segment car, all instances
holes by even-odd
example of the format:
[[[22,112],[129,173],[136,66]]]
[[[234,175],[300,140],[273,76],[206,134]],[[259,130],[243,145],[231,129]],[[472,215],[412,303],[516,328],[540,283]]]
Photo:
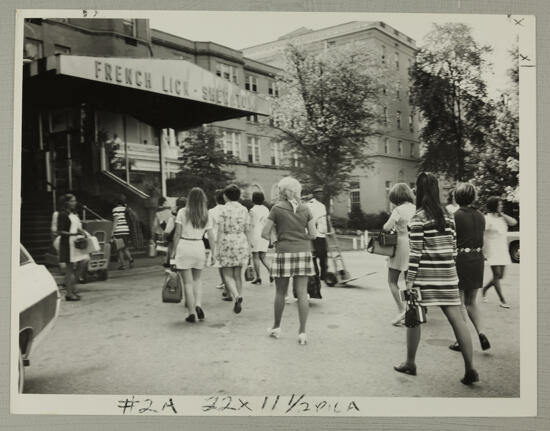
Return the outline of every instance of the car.
[[[25,377],[25,367],[30,365],[30,357],[32,352],[52,328],[58,316],[61,296],[55,280],[45,266],[37,264],[25,248],[21,244],[20,249],[20,261],[13,278],[16,284],[13,289],[15,306],[19,313],[19,342],[18,387],[19,393],[24,393]]]
[[[516,263],[520,263],[520,235],[519,231],[509,231],[507,234],[508,249],[512,262]]]

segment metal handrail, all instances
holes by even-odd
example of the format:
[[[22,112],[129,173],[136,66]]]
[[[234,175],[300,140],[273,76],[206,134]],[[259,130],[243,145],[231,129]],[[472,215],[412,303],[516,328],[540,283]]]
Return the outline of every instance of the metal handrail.
[[[93,215],[98,219],[103,221],[107,220],[101,216],[97,213],[85,205],[82,204],[83,214],[82,220],[86,220],[86,211],[90,212]]]

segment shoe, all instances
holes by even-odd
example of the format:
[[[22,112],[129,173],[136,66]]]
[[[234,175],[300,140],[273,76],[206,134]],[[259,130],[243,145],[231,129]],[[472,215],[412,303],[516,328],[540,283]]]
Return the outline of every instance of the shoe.
[[[234,306],[234,311],[237,315],[238,314],[240,313],[242,309],[242,305],[243,299],[242,297],[237,297]]]
[[[215,287],[218,289],[224,289],[225,286],[224,283],[221,283]]]
[[[461,348],[458,342],[456,341],[455,343],[449,346],[449,349],[454,351],[459,352],[461,351]]]
[[[268,328],[268,330],[267,331],[269,336],[278,339],[280,336],[281,332],[281,328],[279,327],[277,328]]]
[[[307,343],[307,334],[305,333],[300,333],[298,337],[298,343],[301,345],[306,345]]]
[[[250,283],[253,284],[260,284],[262,283],[260,278],[254,280]]]
[[[485,335],[481,333],[479,335],[480,344],[483,351],[487,350],[491,347],[489,341]]]
[[[285,299],[285,303],[288,304],[289,304],[293,303],[297,301],[297,299],[293,297],[287,296]]]
[[[269,279],[271,284],[272,283],[274,282],[274,277],[270,276]]]
[[[475,382],[479,382],[479,376],[476,370],[472,369],[467,372],[466,372],[464,376],[461,380],[462,383],[466,385],[470,385]]]
[[[509,304],[501,302],[500,305],[500,307],[504,308],[509,309],[511,308]]]
[[[133,268],[134,266],[134,259],[131,259],[129,262],[129,268]]]
[[[120,265],[118,268],[118,270],[125,270],[125,269],[124,265]]]
[[[68,301],[79,301],[82,299],[79,296],[75,295],[73,296],[65,296],[65,300]]]
[[[232,296],[225,296],[221,299],[224,301],[231,302],[234,300],[230,297]]]
[[[488,303],[489,302],[487,296],[485,295],[482,296],[482,300],[484,303]]]
[[[405,319],[405,311],[395,317],[391,322],[391,324],[395,326],[399,326],[403,324]]]
[[[205,316],[205,315],[201,307],[200,306],[196,306],[195,308],[197,317],[199,320],[204,320]]]
[[[393,367],[395,371],[406,374],[414,376],[416,376],[417,372],[416,369],[416,365],[410,366],[405,363],[402,364],[398,366]]]
[[[189,315],[185,320],[188,322],[193,323],[197,320],[196,319],[194,314]]]

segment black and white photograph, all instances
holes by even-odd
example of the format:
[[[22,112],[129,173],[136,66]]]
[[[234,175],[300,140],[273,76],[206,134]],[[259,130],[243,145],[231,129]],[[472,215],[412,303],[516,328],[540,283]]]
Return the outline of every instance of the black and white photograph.
[[[140,415],[513,416],[536,414],[536,264],[534,139],[535,23],[534,16],[445,14],[308,12],[19,10],[17,18],[13,212],[11,413]]]

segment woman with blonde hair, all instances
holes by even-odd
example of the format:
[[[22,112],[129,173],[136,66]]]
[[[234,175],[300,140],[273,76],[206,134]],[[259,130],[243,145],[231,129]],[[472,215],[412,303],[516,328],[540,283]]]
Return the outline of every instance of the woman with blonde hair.
[[[383,227],[384,232],[394,230],[397,232],[397,243],[394,256],[388,258],[388,282],[390,290],[398,309],[398,315],[390,322],[394,325],[399,325],[403,322],[405,315],[405,308],[403,303],[400,299],[398,283],[399,277],[402,272],[406,275],[409,262],[409,248],[408,223],[415,213],[414,196],[412,191],[408,185],[404,183],[397,183],[392,188],[389,195],[389,200],[395,206],[388,220]]]
[[[201,188],[195,187],[189,193],[186,206],[178,211],[173,241],[172,258],[179,276],[179,282],[183,282],[183,288],[185,295],[187,307],[189,314],[185,321],[195,322],[197,318],[202,321],[206,316],[202,308],[202,295],[201,274],[206,262],[206,255],[203,238],[206,231],[211,239],[215,236],[207,208],[207,198]],[[213,241],[211,245],[213,254],[216,246]]]
[[[275,278],[276,292],[274,303],[274,324],[268,331],[269,335],[275,338],[279,338],[281,331],[280,326],[290,279],[291,277],[298,296],[299,328],[298,342],[303,345],[307,343],[306,326],[309,305],[307,295],[307,289],[308,277],[315,274],[313,266],[311,247],[311,240],[317,236],[315,222],[309,209],[306,205],[300,203],[301,185],[297,180],[291,177],[285,177],[278,183],[279,201],[272,208],[267,219],[262,232],[262,238],[269,240],[272,229],[276,232],[277,241],[275,245],[277,253],[271,264],[271,275]]]

